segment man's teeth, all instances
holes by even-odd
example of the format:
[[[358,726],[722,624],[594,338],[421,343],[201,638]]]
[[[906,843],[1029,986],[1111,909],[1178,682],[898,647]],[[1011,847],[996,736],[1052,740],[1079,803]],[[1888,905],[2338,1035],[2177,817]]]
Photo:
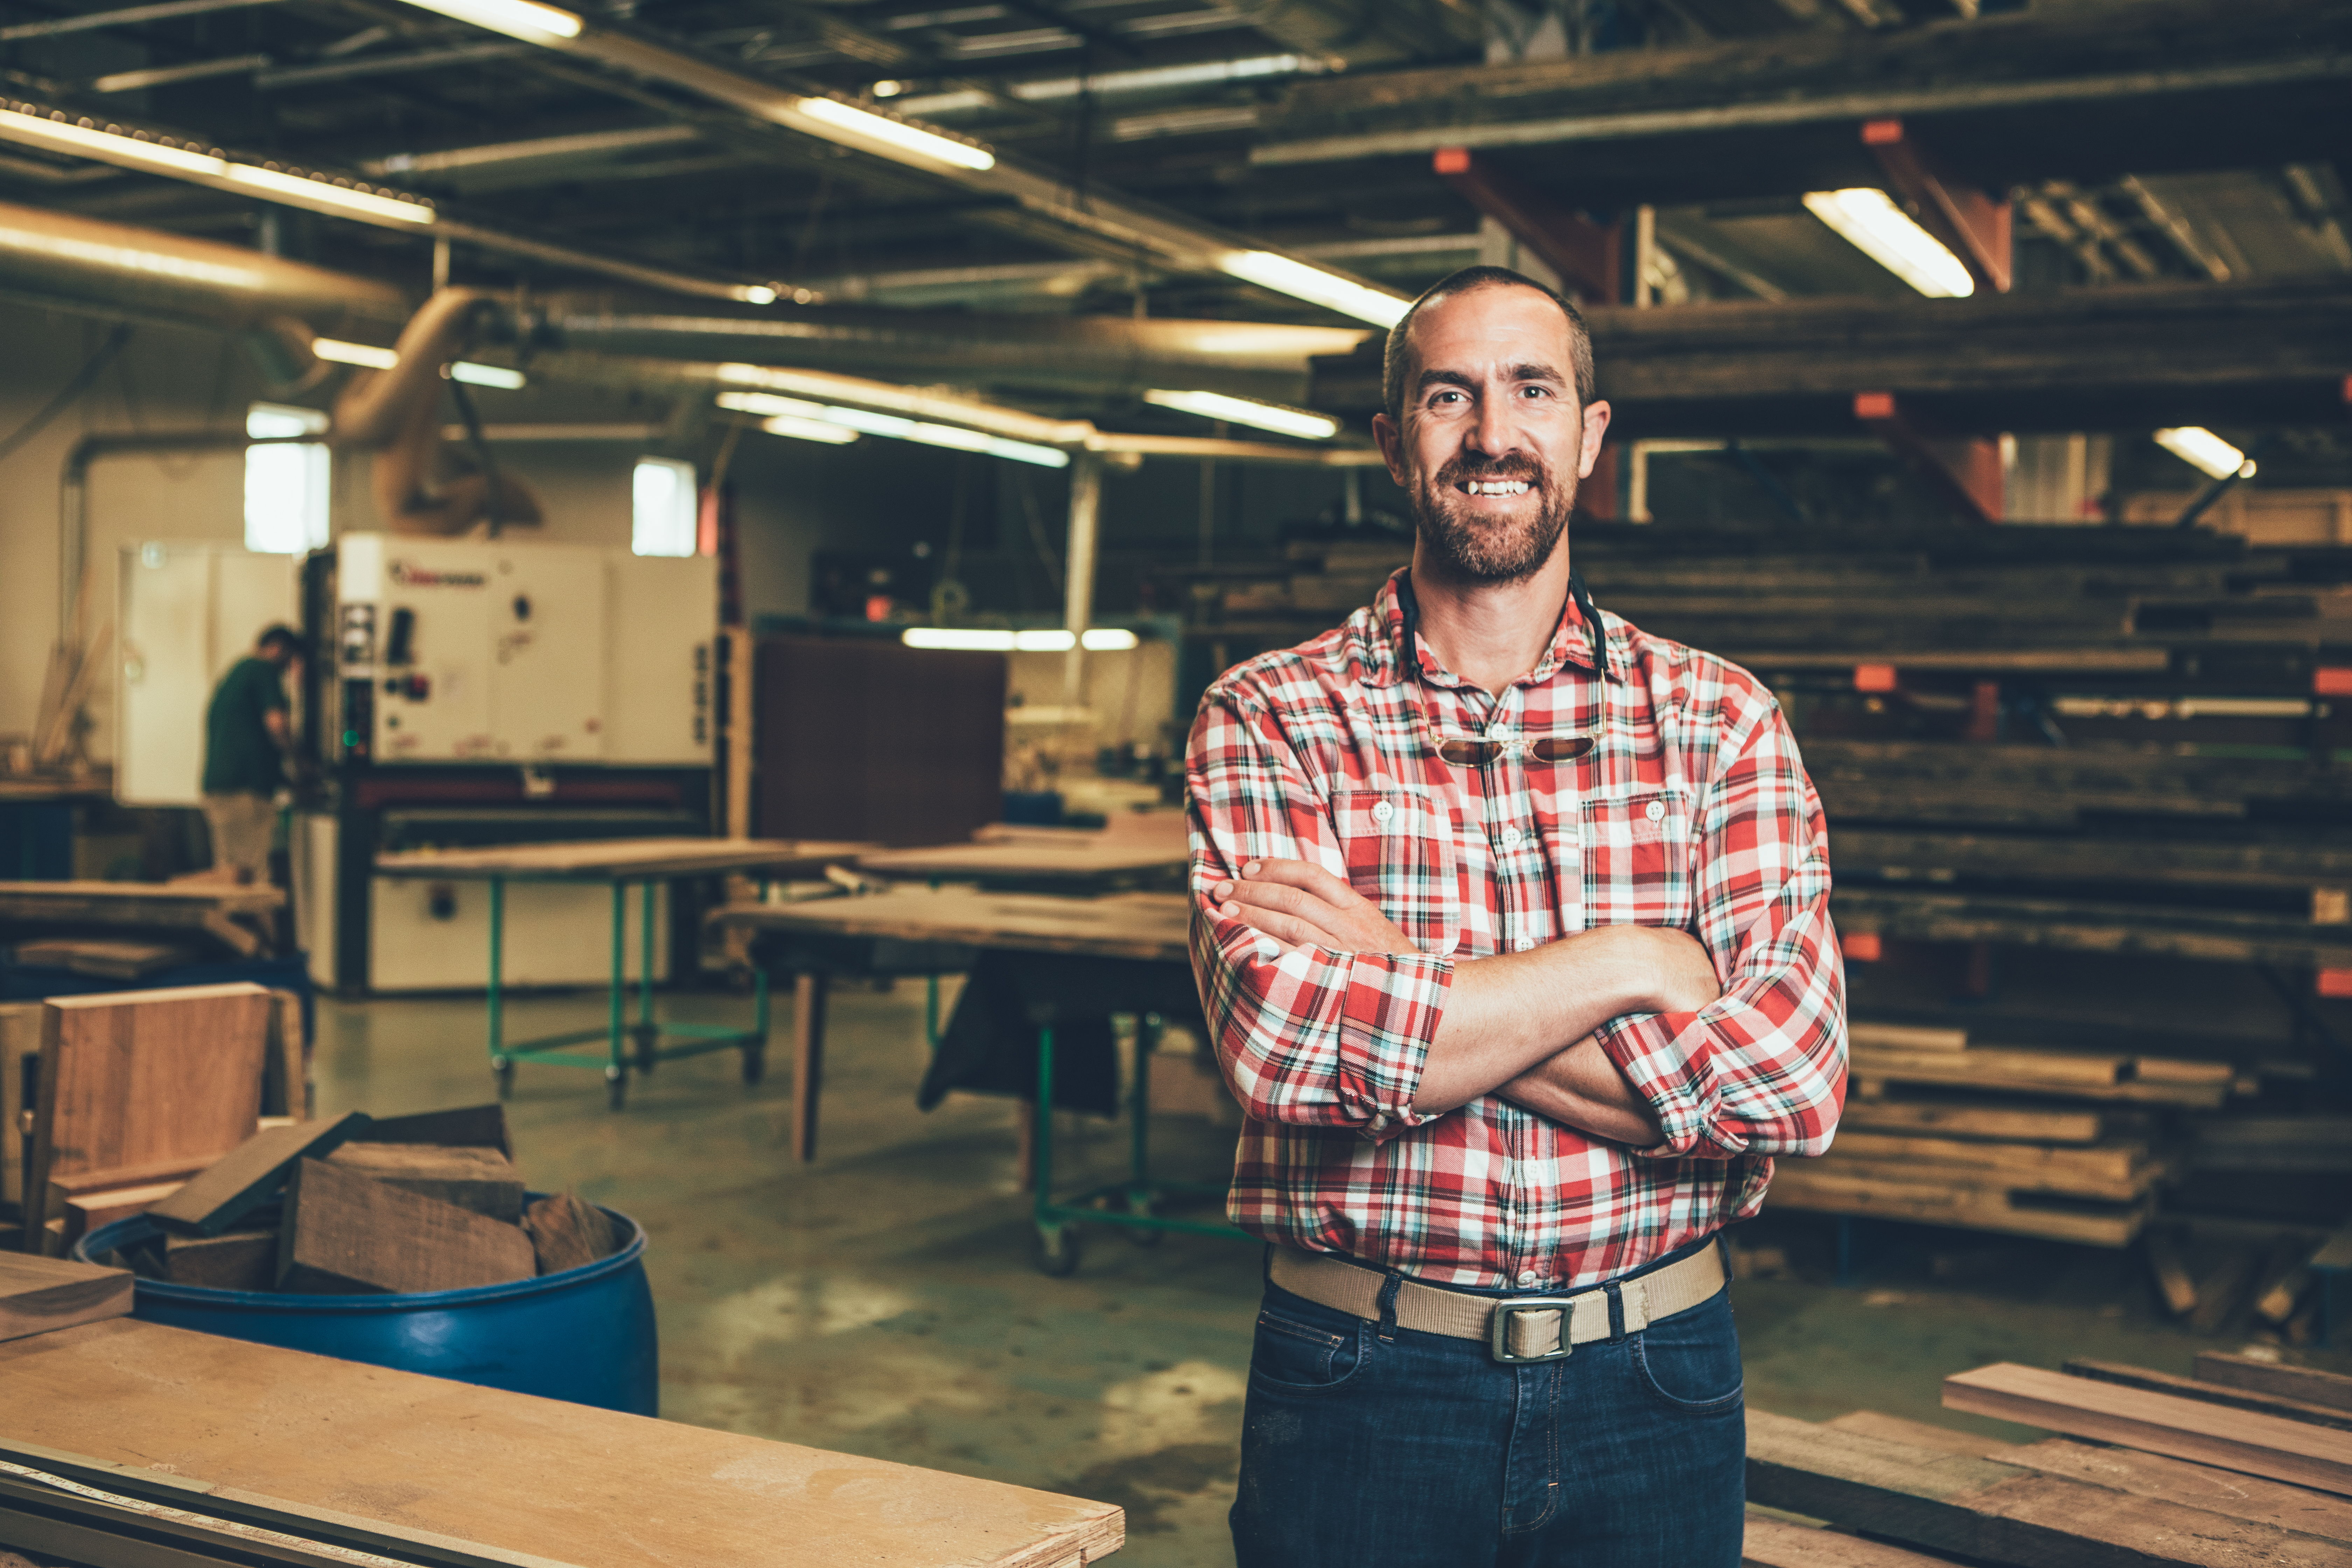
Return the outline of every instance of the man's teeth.
[[[1477,481],[1467,481],[1465,488],[1468,494],[1504,497],[1524,494],[1531,488],[1529,482],[1525,480],[1507,480]]]

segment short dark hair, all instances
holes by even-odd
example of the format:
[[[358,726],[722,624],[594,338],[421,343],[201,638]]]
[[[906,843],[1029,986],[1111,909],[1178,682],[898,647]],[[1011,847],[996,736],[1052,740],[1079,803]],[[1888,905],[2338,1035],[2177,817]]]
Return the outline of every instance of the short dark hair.
[[[1591,339],[1586,322],[1575,304],[1559,292],[1521,273],[1500,266],[1478,265],[1458,269],[1421,294],[1388,333],[1383,359],[1383,405],[1391,420],[1401,420],[1406,390],[1402,384],[1406,340],[1421,310],[1439,299],[1490,288],[1518,287],[1535,290],[1559,307],[1570,328],[1573,382],[1580,407],[1591,405],[1597,395]]]
[[[296,658],[307,658],[309,650],[307,638],[296,628],[281,623],[273,625],[265,629],[257,639],[257,647],[267,650],[274,646],[283,645]]]

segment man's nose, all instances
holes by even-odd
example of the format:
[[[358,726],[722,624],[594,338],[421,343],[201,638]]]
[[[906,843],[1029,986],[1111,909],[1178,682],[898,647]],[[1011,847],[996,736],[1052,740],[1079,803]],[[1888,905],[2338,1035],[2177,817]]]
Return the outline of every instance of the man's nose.
[[[1476,416],[1465,436],[1468,449],[1490,458],[1498,458],[1517,451],[1519,446],[1519,431],[1507,400],[1486,397],[1479,400]]]

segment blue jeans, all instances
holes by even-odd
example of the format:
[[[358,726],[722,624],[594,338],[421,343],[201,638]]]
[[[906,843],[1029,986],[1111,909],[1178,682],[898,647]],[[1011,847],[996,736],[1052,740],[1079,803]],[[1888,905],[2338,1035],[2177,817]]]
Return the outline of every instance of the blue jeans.
[[[1268,1282],[1257,1327],[1246,1397],[1239,1491],[1231,1516],[1239,1568],[1738,1568],[1744,1510],[1744,1415],[1741,1363],[1727,1292],[1627,1335],[1612,1290],[1613,1338],[1580,1344],[1567,1359],[1514,1365],[1495,1363],[1486,1344],[1370,1321],[1299,1298]],[[1682,1247],[1629,1279],[1714,1242]]]

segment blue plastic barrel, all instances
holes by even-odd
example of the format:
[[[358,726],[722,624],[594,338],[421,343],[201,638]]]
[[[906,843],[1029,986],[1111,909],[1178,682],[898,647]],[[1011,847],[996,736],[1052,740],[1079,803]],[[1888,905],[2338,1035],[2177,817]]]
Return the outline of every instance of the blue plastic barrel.
[[[435,1292],[352,1296],[247,1292],[138,1279],[134,1287],[134,1319],[647,1416],[658,1415],[657,1334],[654,1304],[642,1259],[647,1238],[633,1218],[604,1209],[630,1237],[616,1254],[579,1268],[506,1284]],[[142,1215],[103,1226],[79,1241],[71,1255],[82,1262],[159,1235],[155,1222]]]

